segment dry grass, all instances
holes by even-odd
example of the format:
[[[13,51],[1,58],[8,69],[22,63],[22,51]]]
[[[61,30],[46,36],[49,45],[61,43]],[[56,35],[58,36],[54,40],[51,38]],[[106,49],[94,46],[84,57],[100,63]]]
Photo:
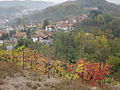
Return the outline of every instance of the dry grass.
[[[4,88],[5,86],[6,88],[10,87],[14,87],[13,86],[15,87],[11,89],[13,90],[17,90],[22,87],[22,90],[93,90],[93,89],[95,90],[93,87],[89,87],[88,85],[84,84],[79,80],[71,80],[73,81],[69,80],[59,79],[54,78],[52,79],[48,79],[47,76],[41,76],[37,75],[31,71],[27,70],[23,70],[18,66],[15,65],[15,64],[5,61],[0,61],[0,89],[1,90],[9,90]],[[103,89],[97,88],[96,90],[116,90],[118,90],[111,87],[107,89]],[[5,78],[8,77],[10,78]],[[2,89],[1,88],[2,87],[3,87]]]
[[[59,84],[58,84],[53,88],[56,90],[91,90],[89,88],[81,83],[81,81],[77,80],[71,80],[73,81],[69,80],[66,80],[64,81]]]
[[[47,83],[44,84],[44,88],[40,89],[43,90],[93,90],[91,89],[86,85],[82,84],[81,81],[75,80],[70,81],[72,80],[66,80],[62,79],[64,80],[60,82],[62,83],[55,84]],[[98,90],[99,90],[99,89],[98,88]]]
[[[22,73],[22,70],[17,66],[9,62],[5,61],[0,61],[0,79],[3,79],[7,77],[7,76],[12,77],[17,73]]]

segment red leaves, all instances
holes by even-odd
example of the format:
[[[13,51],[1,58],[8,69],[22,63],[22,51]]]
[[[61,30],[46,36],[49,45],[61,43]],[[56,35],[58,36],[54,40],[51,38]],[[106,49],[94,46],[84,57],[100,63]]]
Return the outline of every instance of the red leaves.
[[[78,67],[76,66],[81,65],[83,65],[84,69],[83,67],[83,72],[76,72],[73,73],[75,74],[76,74],[81,78],[83,78],[81,79],[91,85],[95,85],[99,80],[105,80],[106,79],[105,76],[111,73],[111,70],[109,68],[113,67],[111,65],[107,65],[103,63],[98,63],[100,62],[97,63],[93,61],[86,62],[85,60],[87,59],[85,58],[80,60],[75,64],[71,65],[67,65],[69,66],[67,67],[71,69],[67,69],[69,70],[67,71],[72,73],[74,72],[71,71],[75,70],[76,71],[76,70]]]
[[[72,68],[76,67],[76,64],[71,64],[73,65],[67,65],[67,67]]]
[[[69,69],[66,71],[71,72],[73,71],[73,69]]]
[[[95,80],[105,80],[105,77],[96,77]]]
[[[34,51],[30,49],[24,49],[24,52],[20,51],[19,50],[19,54],[17,51],[14,51],[14,55],[13,56],[13,52],[12,52],[8,54],[3,54],[2,58],[3,57],[9,59],[9,61],[12,61],[13,60],[17,62],[15,63],[21,66],[23,63],[25,67],[25,68],[29,68],[36,72],[40,73],[41,74],[45,74],[49,73],[48,74],[52,72],[52,73],[56,74],[63,72],[64,75],[67,74],[67,76],[74,79],[75,78],[80,78],[85,82],[88,84],[95,85],[99,80],[103,80],[107,79],[104,77],[112,72],[110,69],[112,66],[113,65],[109,65],[102,63],[97,62],[97,63],[91,60],[92,61],[87,62],[86,59],[87,58],[84,58],[78,61],[76,64],[68,65],[64,62],[59,60],[49,60],[40,53],[36,51]],[[68,73],[68,74],[66,73],[67,71]]]

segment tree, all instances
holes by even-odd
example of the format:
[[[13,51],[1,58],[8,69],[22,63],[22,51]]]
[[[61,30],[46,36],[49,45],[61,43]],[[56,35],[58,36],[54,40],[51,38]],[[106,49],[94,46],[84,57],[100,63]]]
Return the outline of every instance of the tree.
[[[104,34],[104,32],[99,31],[101,30],[95,29],[91,35],[90,37],[89,35],[89,40],[88,38],[86,43],[87,43],[86,47],[87,45],[86,50],[86,54],[88,55],[85,55],[89,58],[101,61],[101,62],[105,62],[105,60],[107,60],[110,53],[110,45],[109,40]]]
[[[113,31],[113,33],[115,36],[120,38],[120,25],[116,26],[116,27]]]
[[[100,15],[97,16],[97,20],[98,24],[105,24],[105,20],[104,16],[100,14]]]
[[[43,22],[43,28],[45,29],[48,24],[49,26],[49,22],[46,18]]]
[[[27,39],[31,39],[31,35],[32,33],[30,29],[28,28],[27,32],[26,30],[27,35]]]
[[[74,62],[74,61],[77,57],[76,52],[77,54],[77,52],[74,46],[75,45],[74,42],[74,35],[70,32],[65,32],[67,33],[61,32],[59,32],[55,34],[53,38],[54,38],[54,39],[53,45],[54,51],[55,56],[59,59],[67,60],[71,62],[71,63]]]
[[[120,39],[119,38],[115,38],[112,42],[111,40],[111,55],[109,57],[109,62],[112,66],[113,64],[113,70],[116,72],[120,70]]]
[[[11,30],[9,34],[10,36],[11,37],[13,37],[11,36],[17,34],[16,33],[16,30],[12,30],[12,32]]]
[[[92,10],[92,12],[91,10],[89,16],[94,20],[92,21],[96,21],[97,16],[100,14],[102,14],[102,12],[97,10]]]
[[[26,47],[30,47],[33,43],[33,41],[29,39],[22,39],[18,40],[18,43],[16,47],[25,46]]]
[[[16,23],[17,26],[21,25],[23,21],[22,20],[21,18],[17,18]]]

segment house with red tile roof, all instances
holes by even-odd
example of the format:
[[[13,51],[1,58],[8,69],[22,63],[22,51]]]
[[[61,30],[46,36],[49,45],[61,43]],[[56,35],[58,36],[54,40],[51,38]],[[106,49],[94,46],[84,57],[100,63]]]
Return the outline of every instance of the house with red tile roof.
[[[46,31],[51,31],[56,30],[56,25],[50,25],[46,26]]]
[[[75,25],[73,24],[63,24],[61,25],[50,25],[47,26],[46,27],[46,31],[52,31],[65,30],[74,30],[75,29]],[[48,26],[49,26],[49,30],[48,27]],[[52,27],[54,26],[54,28]]]
[[[75,16],[65,19],[58,21],[58,25],[69,24],[75,24],[84,20],[88,17],[87,16],[86,14],[82,14],[82,15]]]
[[[17,40],[23,38],[27,38],[27,36],[26,32],[16,32],[15,36],[14,34],[13,37],[17,39]]]
[[[73,24],[67,24],[63,25],[56,25],[56,29],[59,30],[74,30],[75,29],[75,25]]]
[[[64,30],[74,30],[75,28],[75,24],[79,22],[81,22],[87,18],[87,15],[85,14],[81,14],[83,15],[75,16],[65,19],[63,19],[59,21],[58,22],[56,25],[50,25],[46,26],[46,31],[51,31]]]
[[[42,43],[46,44],[50,44],[52,41],[52,33],[47,31],[41,30],[36,31],[35,33],[33,33],[32,37],[31,37],[34,42],[39,41]]]

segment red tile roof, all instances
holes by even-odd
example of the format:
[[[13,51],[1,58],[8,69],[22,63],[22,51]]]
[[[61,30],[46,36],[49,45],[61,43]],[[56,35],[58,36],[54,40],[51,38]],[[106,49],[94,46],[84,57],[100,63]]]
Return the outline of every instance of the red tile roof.
[[[35,32],[32,36],[34,38],[41,37],[42,38],[46,38],[52,36],[52,33],[47,31],[41,30],[39,30]]]
[[[13,36],[16,38],[22,38],[26,36],[26,32],[18,32]]]
[[[63,27],[74,26],[74,24],[67,24],[63,25],[57,25],[57,27]]]
[[[67,26],[74,26],[74,24],[67,24]]]
[[[48,27],[55,27],[55,25],[47,25],[49,26],[45,26]]]

